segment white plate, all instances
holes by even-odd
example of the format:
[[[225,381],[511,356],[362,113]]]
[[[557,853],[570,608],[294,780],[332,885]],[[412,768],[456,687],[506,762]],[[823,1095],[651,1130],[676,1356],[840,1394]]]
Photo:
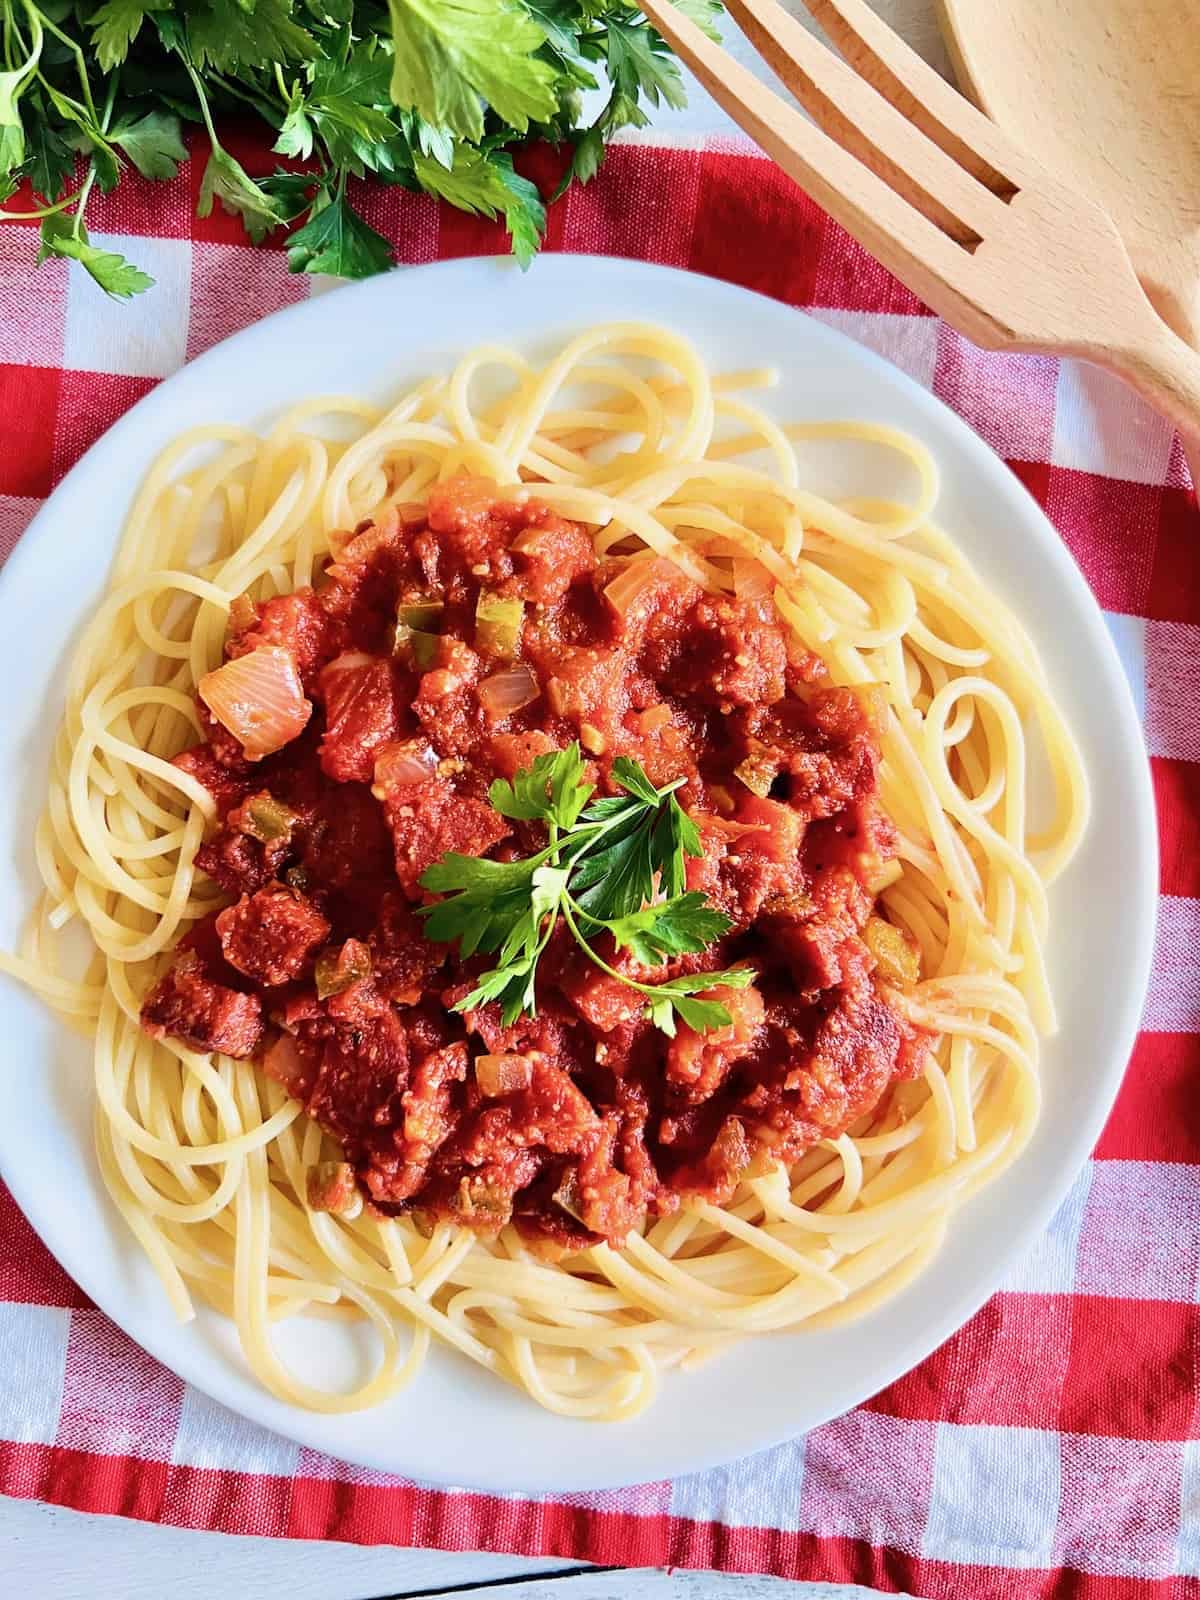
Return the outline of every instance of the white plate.
[[[1028,1152],[957,1217],[944,1251],[917,1284],[876,1314],[844,1330],[747,1342],[693,1374],[668,1376],[657,1405],[633,1423],[605,1426],[560,1420],[457,1356],[438,1350],[414,1385],[380,1410],[340,1417],[313,1416],[284,1405],[260,1389],[245,1370],[229,1325],[208,1313],[178,1327],[149,1268],[108,1202],[92,1156],[90,1053],[16,985],[0,985],[0,1030],[9,1064],[0,1093],[0,1169],[26,1214],[69,1273],[129,1335],[186,1380],[245,1416],[336,1457],[422,1479],[498,1490],[578,1489],[653,1479],[708,1466],[795,1435],[851,1408],[918,1362],[963,1323],[999,1284],[1009,1260],[1045,1227],[1101,1131],[1134,1040],[1152,955],[1157,845],[1148,771],[1131,696],[1097,604],[1057,535],[1011,473],[959,419],[897,370],[837,333],[771,300],[701,277],[628,261],[547,255],[525,276],[500,260],[467,261],[397,272],[278,313],[207,353],[141,401],[76,466],[34,521],[0,578],[0,680],[9,685],[0,731],[0,850],[0,938],[9,948],[36,887],[30,840],[61,702],[61,666],[75,631],[99,598],[127,502],[156,451],[188,425],[218,420],[257,424],[300,395],[354,390],[383,397],[409,379],[445,368],[465,346],[493,340],[546,350],[587,323],[635,316],[662,321],[693,337],[716,370],[778,363],[784,382],[768,401],[777,416],[872,419],[908,428],[933,449],[944,478],[938,518],[1031,629],[1095,783],[1095,813],[1081,853],[1052,893],[1051,971],[1062,1031],[1044,1052],[1045,1107]],[[354,1370],[364,1354],[335,1324],[292,1323],[280,1341],[317,1378]],[[855,487],[863,494],[888,493],[886,463],[863,451]]]

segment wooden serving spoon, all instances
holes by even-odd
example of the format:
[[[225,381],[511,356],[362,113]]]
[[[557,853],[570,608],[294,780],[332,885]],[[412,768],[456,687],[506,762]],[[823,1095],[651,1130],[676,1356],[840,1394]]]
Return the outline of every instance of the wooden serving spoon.
[[[1100,204],[1116,223],[1146,294],[1164,321],[1194,348],[1200,349],[1200,0],[939,0],[943,33],[962,88],[1004,129],[1021,140],[1051,172]],[[1187,449],[1194,485],[1200,493],[1200,445]]]

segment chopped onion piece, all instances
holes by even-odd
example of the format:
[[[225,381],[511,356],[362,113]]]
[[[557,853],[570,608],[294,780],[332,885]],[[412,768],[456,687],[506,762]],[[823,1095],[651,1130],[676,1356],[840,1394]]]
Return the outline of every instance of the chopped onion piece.
[[[284,1033],[279,1036],[269,1048],[263,1060],[263,1069],[266,1075],[281,1085],[295,1098],[303,1098],[308,1090],[311,1072],[300,1055],[296,1042],[290,1035]]]
[[[638,718],[642,731],[649,734],[657,731],[671,722],[671,709],[665,703],[659,702],[642,711]]]
[[[758,561],[736,557],[732,564],[734,591],[739,598],[752,602],[773,599],[775,583]]]
[[[415,501],[409,501],[397,505],[393,508],[400,524],[406,532],[424,527],[427,521],[427,508],[423,502]]]
[[[714,815],[705,815],[704,820],[705,827],[709,830],[731,839],[736,839],[748,834],[770,832],[770,824],[766,822],[752,823],[743,823],[724,816]],[[727,791],[716,786],[711,786],[708,793],[720,804],[723,796],[732,811],[733,802]]]
[[[312,713],[312,703],[305,697],[293,653],[279,646],[263,645],[201,677],[197,693],[217,721],[239,740],[247,760],[256,761],[284,747],[304,729]]]
[[[660,556],[648,559],[638,558],[630,561],[616,578],[606,586],[604,593],[606,600],[622,618],[642,593],[655,587],[665,579],[674,579],[679,575],[674,565]]]
[[[354,673],[371,666],[377,658],[362,650],[350,650],[341,653],[330,661],[322,670],[322,677],[334,678],[345,673]]]
[[[460,1220],[490,1229],[499,1228],[512,1216],[512,1197],[511,1193],[478,1177],[470,1179],[464,1177],[455,1191],[447,1198],[447,1204]]]
[[[583,1223],[582,1204],[577,1167],[569,1166],[564,1169],[560,1183],[552,1196],[553,1201],[565,1212],[578,1222]]]
[[[476,1078],[480,1091],[485,1097],[492,1098],[526,1089],[530,1086],[532,1079],[532,1063],[528,1057],[520,1054],[485,1054],[477,1057],[474,1064]]]
[[[491,718],[500,719],[510,715],[539,698],[540,690],[536,678],[527,665],[519,664],[482,680],[477,691],[480,702]]]
[[[569,717],[579,710],[577,689],[558,677],[551,677],[546,685],[546,693],[552,712],[559,717]]]
[[[374,769],[374,788],[386,792],[398,786],[426,783],[437,770],[438,758],[431,746],[423,738],[385,744],[376,755]]]
[[[258,608],[248,594],[242,593],[235,597],[230,606],[227,629],[227,636],[239,635],[248,631],[255,626],[258,619]]]
[[[779,761],[764,748],[751,753],[734,767],[734,772],[744,786],[760,798],[767,798],[779,771]]]

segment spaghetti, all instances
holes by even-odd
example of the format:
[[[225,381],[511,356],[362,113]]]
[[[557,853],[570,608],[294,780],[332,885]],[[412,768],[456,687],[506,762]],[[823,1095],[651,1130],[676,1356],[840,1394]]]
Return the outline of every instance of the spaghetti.
[[[235,1319],[247,1364],[275,1395],[326,1413],[376,1405],[412,1379],[436,1337],[561,1414],[596,1419],[629,1418],[651,1402],[665,1367],[694,1362],[750,1333],[827,1324],[865,1312],[905,1285],[936,1252],[954,1209],[1018,1155],[1039,1114],[1038,1037],[1055,1026],[1044,963],[1049,885],[1070,858],[1087,820],[1087,788],[1078,758],[1027,636],[931,521],[939,481],[921,444],[886,427],[856,423],[779,425],[745,396],[770,380],[758,371],[713,378],[689,343],[664,329],[626,323],[586,331],[540,368],[504,348],[481,347],[383,412],[352,396],[304,400],[263,435],[224,425],[189,431],[164,452],[137,496],[115,563],[110,591],[77,646],[36,851],[46,890],[21,954],[0,962],[95,1043],[96,1142],[105,1185],[184,1319],[198,1297]],[[789,1165],[756,1159],[723,1205],[701,1197],[636,1227],[620,1247],[604,1240],[548,1261],[510,1224],[491,1237],[443,1220],[422,1231],[411,1216],[314,1210],[305,1176],[331,1153],[327,1135],[254,1063],[148,1036],[139,1023],[143,999],[180,937],[223,902],[194,861],[217,814],[212,791],[171,758],[202,735],[195,687],[221,661],[231,605],[246,592],[261,601],[310,583],[344,531],[411,504],[463,471],[511,486],[534,483],[539,503],[592,531],[599,555],[652,552],[713,592],[752,587],[837,685],[873,692],[883,707],[880,800],[900,840],[879,904],[920,953],[921,980],[902,997],[907,1022],[935,1040],[917,1079],[893,1082],[869,1112]],[[272,1323],[297,1314],[370,1320],[380,1343],[374,1375],[351,1393],[321,1391],[288,1371],[272,1347]],[[795,444],[833,439],[897,451],[916,473],[912,504],[831,503],[804,488]],[[1029,788],[1038,763],[1048,769],[1055,801],[1044,831],[1031,832]],[[93,953],[81,978],[58,948],[60,931],[74,922],[87,929]]]

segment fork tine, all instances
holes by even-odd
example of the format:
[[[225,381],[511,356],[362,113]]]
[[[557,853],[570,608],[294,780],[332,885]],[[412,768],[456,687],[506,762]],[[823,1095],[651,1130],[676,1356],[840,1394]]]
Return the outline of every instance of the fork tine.
[[[967,285],[972,256],[861,161],[770,90],[666,0],[639,0],[640,8],[713,97],[759,145],[820,206],[932,308],[963,331],[988,341],[992,320],[978,309]]]
[[[1014,188],[1026,186],[1033,174],[1030,158],[905,42],[864,0],[803,0],[806,7],[854,70],[961,166],[989,188],[1007,198]]]
[[[1003,216],[1002,203],[920,130],[907,117],[774,0],[725,0],[726,8],[773,71],[831,137],[862,160],[954,238],[976,245]]]

